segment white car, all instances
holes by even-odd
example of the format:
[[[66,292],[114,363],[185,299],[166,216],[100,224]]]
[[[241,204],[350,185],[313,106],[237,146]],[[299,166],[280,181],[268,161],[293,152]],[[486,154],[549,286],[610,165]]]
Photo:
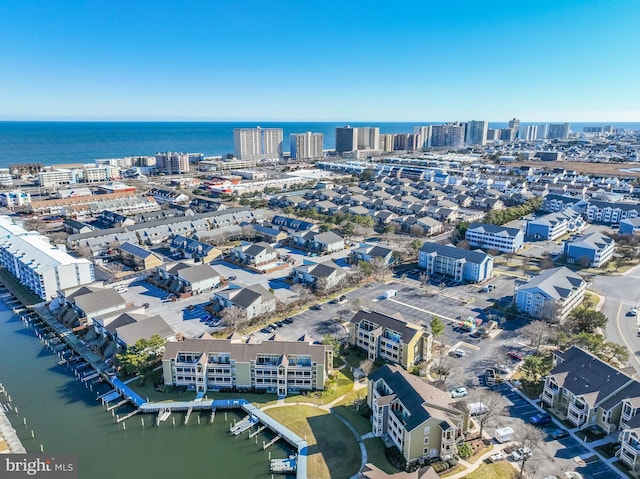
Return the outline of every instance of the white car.
[[[451,391],[451,397],[454,398],[463,397],[468,395],[468,390],[464,387],[460,387]]]
[[[117,293],[124,293],[128,291],[128,288],[127,288],[123,286],[119,286],[119,287],[114,288]]]
[[[632,307],[630,311],[630,314],[636,316],[638,313],[638,308],[636,307]]]
[[[519,461],[523,459],[525,457],[530,457],[531,455],[531,451],[528,447],[524,447],[516,450],[511,453],[511,455],[514,461]]]
[[[452,351],[453,355],[457,356],[458,357],[463,357],[467,354],[466,353],[464,350],[457,348],[453,350]]]

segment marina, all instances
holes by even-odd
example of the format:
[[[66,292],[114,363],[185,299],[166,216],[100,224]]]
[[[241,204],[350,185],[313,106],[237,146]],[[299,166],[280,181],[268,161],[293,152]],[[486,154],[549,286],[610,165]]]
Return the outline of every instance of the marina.
[[[25,308],[8,291],[0,290],[6,309],[12,308],[3,314],[15,313],[15,318],[19,318],[22,328],[14,332],[30,330],[48,353],[45,358],[53,355],[56,359],[54,367],[75,379],[64,388],[86,397],[94,396],[94,401],[104,406],[97,410],[100,416],[95,425],[100,429],[118,429],[125,437],[141,433],[145,435],[145,416],[154,413],[156,429],[160,431],[165,429],[167,424],[171,425],[174,434],[184,441],[186,431],[193,431],[193,436],[186,439],[189,445],[210,428],[218,433],[232,429],[236,425],[243,424],[238,433],[216,443],[233,447],[226,454],[236,455],[241,450],[250,456],[259,452],[267,455],[259,473],[258,463],[251,467],[256,471],[247,477],[268,477],[273,454],[285,457],[294,447],[300,456],[306,454],[306,443],[289,431],[278,431],[279,424],[243,399],[207,400],[201,396],[191,401],[178,401],[155,403],[141,397],[109,371],[109,367],[78,337],[59,323],[43,307]],[[27,442],[26,451],[53,450],[38,442],[42,438],[32,430],[27,431],[26,427],[21,440]],[[306,467],[282,470],[293,477],[306,477]],[[228,410],[232,424],[221,420],[215,421],[216,410]],[[211,424],[205,428],[187,428],[175,426],[197,422],[191,417],[196,416],[198,425]],[[138,422],[128,424],[135,414],[143,415]],[[8,415],[13,416],[18,411],[8,408]],[[165,471],[156,477],[171,477]],[[51,441],[55,448],[60,446],[59,441]],[[94,416],[97,409],[87,405]],[[231,419],[241,411],[246,415]],[[235,441],[242,441],[243,447],[239,448]],[[247,415],[250,419],[245,423],[241,422]],[[75,448],[59,450],[75,452]],[[284,438],[290,445],[279,440]],[[26,415],[22,421],[27,425]],[[202,415],[207,418],[201,422]],[[105,421],[112,422],[109,427]],[[256,452],[251,453],[247,448]]]

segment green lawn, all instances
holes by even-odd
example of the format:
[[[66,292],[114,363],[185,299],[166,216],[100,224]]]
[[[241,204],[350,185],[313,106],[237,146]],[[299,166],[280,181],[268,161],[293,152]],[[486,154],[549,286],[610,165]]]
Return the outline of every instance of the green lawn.
[[[401,472],[393,466],[387,459],[385,455],[385,446],[383,442],[380,438],[372,438],[364,440],[364,442],[367,453],[367,457],[368,461],[388,474]]]
[[[164,388],[164,391],[155,391],[154,384],[162,375],[162,371],[158,370],[147,376],[143,385],[138,379],[126,384],[130,387],[142,397],[148,399],[153,402],[176,401],[183,401],[195,399],[196,395],[195,391],[186,391],[182,388],[174,388],[172,387]],[[275,403],[278,397],[274,394],[262,394],[238,392],[216,392],[208,391],[205,396],[206,399],[244,399],[259,406],[259,407],[270,403]]]
[[[344,479],[350,477],[358,472],[361,462],[361,457],[358,443],[348,428],[337,418],[327,412],[314,407],[298,405],[268,409],[265,412],[308,442],[308,477],[316,479]]]
[[[482,464],[478,469],[466,476],[466,479],[513,479],[516,475],[516,470],[511,464],[505,461],[501,461],[493,464]]]
[[[360,414],[360,412],[356,411],[355,406],[351,405],[339,405],[332,408],[333,412],[339,415],[348,421],[358,432],[361,436],[368,433],[372,430],[371,422],[365,417]]]
[[[353,373],[346,367],[336,372],[337,378],[336,380],[332,380],[331,385],[326,390],[307,393],[307,395],[302,395],[288,396],[284,401],[288,403],[303,402],[307,402],[319,405],[327,404],[352,391],[353,387]]]

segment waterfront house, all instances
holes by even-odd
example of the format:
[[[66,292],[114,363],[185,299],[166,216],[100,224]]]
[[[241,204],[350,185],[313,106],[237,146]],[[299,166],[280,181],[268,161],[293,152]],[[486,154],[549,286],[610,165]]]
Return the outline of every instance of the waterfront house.
[[[611,238],[599,232],[595,232],[588,235],[582,236],[571,241],[564,242],[564,254],[567,263],[577,263],[583,266],[589,266],[593,268],[599,268],[612,258],[615,247],[615,241]]]
[[[457,453],[457,445],[464,440],[464,435],[468,422],[468,415],[455,406],[448,393],[428,384],[421,378],[411,374],[394,365],[386,365],[368,375],[368,388],[367,401],[372,413],[372,431],[375,437],[385,437],[395,445],[409,462],[421,459],[439,458],[443,460],[452,459]]]
[[[399,364],[406,369],[422,361],[428,361],[431,357],[431,350],[432,338],[425,328],[416,324],[408,322],[398,313],[391,316],[380,312],[360,310],[352,318],[348,326],[349,330],[349,343],[365,351],[369,360],[380,359],[394,363]]]
[[[451,245],[442,245],[437,243],[425,242],[419,253],[418,265],[430,275],[437,275],[452,279],[458,282],[480,282],[492,277],[493,273],[493,257],[481,251],[474,251],[461,249]]]
[[[586,289],[586,282],[578,275],[564,266],[546,270],[535,276],[527,282],[516,286],[515,302],[519,311],[535,318],[545,319],[551,321],[561,321],[568,317],[571,312],[582,303]]]
[[[162,360],[163,375],[165,385],[183,386],[201,393],[208,391],[260,391],[276,393],[280,398],[290,394],[323,389],[333,366],[333,351],[329,346],[298,341],[281,341],[273,340],[258,342],[251,338],[246,341],[231,339],[187,339],[177,342],[170,341],[166,345]]]

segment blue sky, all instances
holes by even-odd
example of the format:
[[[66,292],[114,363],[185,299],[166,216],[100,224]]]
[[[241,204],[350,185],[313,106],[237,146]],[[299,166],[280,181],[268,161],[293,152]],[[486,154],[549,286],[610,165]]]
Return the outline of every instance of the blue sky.
[[[1,0],[0,9],[0,119],[211,120],[426,121],[485,119],[504,122],[515,115],[525,121],[640,121],[640,0],[495,0],[342,1],[122,0]]]

